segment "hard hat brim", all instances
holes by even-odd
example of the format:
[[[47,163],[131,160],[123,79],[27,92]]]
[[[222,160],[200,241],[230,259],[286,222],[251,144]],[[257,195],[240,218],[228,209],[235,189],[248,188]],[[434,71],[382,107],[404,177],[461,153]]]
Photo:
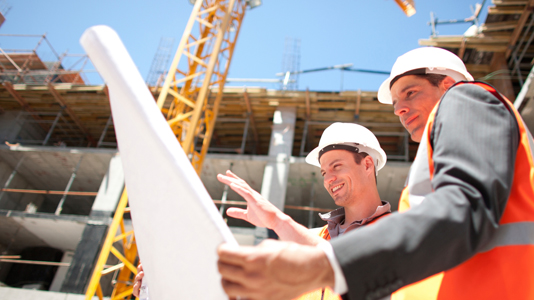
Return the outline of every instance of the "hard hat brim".
[[[392,99],[390,87],[391,81],[395,78],[399,77],[399,74],[393,74],[382,83],[379,88],[377,96],[379,102],[386,104],[392,104]],[[465,74],[462,74],[456,71],[448,69],[435,69],[431,70],[427,68],[426,70],[426,74],[436,74],[448,76],[452,78],[456,81],[474,81],[473,77],[469,73]],[[408,73],[413,70],[410,70],[404,73]],[[400,73],[400,77],[405,76]],[[407,75],[411,74],[406,74]]]
[[[358,145],[359,152],[364,152],[368,154],[372,157],[375,164],[376,169],[377,173],[386,163],[387,159],[386,153],[381,149],[377,150],[362,145]],[[310,153],[306,156],[305,161],[309,164],[316,166],[320,168],[321,166],[319,160],[319,154],[322,149],[326,147],[335,144],[322,145],[324,146],[314,148]]]

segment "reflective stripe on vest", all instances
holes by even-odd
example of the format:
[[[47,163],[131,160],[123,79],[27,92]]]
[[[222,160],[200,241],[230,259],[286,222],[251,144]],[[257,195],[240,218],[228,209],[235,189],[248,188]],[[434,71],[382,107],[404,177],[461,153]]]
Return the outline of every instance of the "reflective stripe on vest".
[[[518,123],[520,139],[516,157],[513,182],[508,200],[497,230],[489,242],[480,249],[478,253],[468,260],[453,269],[443,272],[403,288],[392,294],[393,299],[534,299],[534,151],[534,141],[520,115],[510,102],[496,91],[493,87],[481,82],[462,82],[455,85],[468,84],[474,84],[483,88],[499,99],[515,117]],[[413,164],[410,170],[408,183],[403,191],[399,205],[399,210],[404,210],[422,203],[426,195],[433,192],[431,182],[433,174],[433,150],[430,143],[430,134],[439,102],[431,113],[423,134],[423,140],[420,144]]]

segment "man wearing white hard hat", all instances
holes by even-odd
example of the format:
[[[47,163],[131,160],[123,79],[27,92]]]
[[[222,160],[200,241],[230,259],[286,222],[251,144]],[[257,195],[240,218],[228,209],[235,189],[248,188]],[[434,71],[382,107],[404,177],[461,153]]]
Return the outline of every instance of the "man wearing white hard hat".
[[[315,245],[348,232],[372,223],[391,212],[389,203],[380,200],[376,184],[376,176],[379,170],[385,165],[387,158],[376,137],[371,131],[361,125],[350,123],[334,123],[324,130],[318,146],[307,155],[306,162],[310,164],[321,168],[324,186],[335,202],[340,208],[319,216],[328,223],[315,234],[293,220],[252,189],[246,182],[228,170],[226,176],[219,174],[218,179],[229,186],[247,200],[247,209],[231,208],[227,209],[227,215],[233,217],[245,220],[257,226],[264,227],[274,230],[281,240],[291,241],[306,245]],[[300,296],[298,300],[318,300],[341,299],[330,289],[324,287]]]
[[[247,201],[247,209],[230,208],[226,211],[228,216],[245,220],[256,226],[272,229],[282,240],[291,241],[306,245],[315,245],[353,230],[372,223],[391,212],[391,207],[389,203],[380,200],[376,184],[376,177],[379,170],[383,168],[387,160],[387,156],[373,133],[361,125],[350,123],[333,123],[324,130],[318,146],[307,155],[306,162],[320,168],[325,188],[340,208],[324,214],[318,214],[328,224],[313,232],[296,222],[273,205],[254,190],[243,180],[228,170],[225,175],[219,174],[218,179],[223,183],[227,184]],[[337,300],[341,298],[329,288],[320,289],[301,295],[297,300]],[[134,295],[138,295],[144,273],[140,264],[134,285]]]
[[[421,142],[398,208],[403,213],[394,213],[371,226],[351,232],[331,241],[334,259],[328,250],[304,246],[271,244],[246,254],[235,251],[246,258],[255,255],[265,261],[264,270],[255,276],[261,278],[264,288],[250,299],[273,299],[270,295],[288,295],[290,289],[310,289],[327,284],[349,299],[380,299],[392,293],[392,299],[534,299],[534,161],[532,137],[514,106],[488,84],[474,81],[460,58],[447,50],[429,47],[413,50],[399,57],[393,67],[390,77],[380,86],[378,100],[393,105],[395,113],[415,141]],[[285,270],[276,272],[270,267],[282,262],[291,273],[291,279],[282,275]],[[295,279],[297,273],[308,280],[311,272],[317,279],[312,286]],[[242,288],[240,292],[244,295],[251,290],[246,283],[235,283]]]
[[[512,104],[489,84],[474,81],[460,58],[445,49],[428,47],[413,50],[398,58],[388,79],[380,86],[378,97],[380,102],[393,105],[395,113],[414,140],[420,143],[416,158],[410,171],[408,183],[400,200],[399,211],[406,211],[405,216],[426,214],[426,220],[407,220],[402,226],[419,226],[418,230],[410,230],[410,236],[401,243],[418,243],[413,252],[431,253],[438,249],[433,255],[407,255],[405,262],[417,266],[419,272],[413,274],[413,279],[418,280],[430,275],[436,275],[395,293],[398,298],[451,299],[534,299],[534,269],[520,266],[534,263],[534,168],[532,136]],[[410,254],[400,243],[391,249]]]

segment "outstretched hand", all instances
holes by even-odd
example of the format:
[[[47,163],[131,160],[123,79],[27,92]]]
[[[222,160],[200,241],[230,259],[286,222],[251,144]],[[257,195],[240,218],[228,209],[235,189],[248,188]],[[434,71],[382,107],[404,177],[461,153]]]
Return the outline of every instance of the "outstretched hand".
[[[292,299],[308,291],[327,286],[334,286],[334,273],[324,252],[319,248],[311,246],[300,245],[295,243],[270,240],[266,240],[255,247],[241,247],[225,244],[218,247],[218,270],[222,277],[222,286],[226,293],[231,299],[244,298],[252,300],[261,299]]]
[[[226,175],[218,174],[217,179],[221,182],[227,185],[245,199],[247,203],[247,209],[235,208],[230,208],[226,211],[228,216],[244,220],[258,227],[265,227],[270,229],[274,229],[278,222],[282,219],[287,216],[280,211],[277,207],[264,198],[256,191],[249,186],[246,181],[240,178],[229,170],[227,170]]]

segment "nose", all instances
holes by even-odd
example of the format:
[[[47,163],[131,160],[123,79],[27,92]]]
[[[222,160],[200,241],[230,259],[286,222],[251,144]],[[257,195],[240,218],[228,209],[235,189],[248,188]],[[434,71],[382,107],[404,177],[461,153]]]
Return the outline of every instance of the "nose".
[[[324,184],[327,189],[328,189],[328,186],[332,183],[338,178],[333,174],[326,173],[324,176]]]
[[[394,106],[394,114],[398,116],[400,116],[408,112],[409,112],[409,108],[403,102],[399,101]]]

